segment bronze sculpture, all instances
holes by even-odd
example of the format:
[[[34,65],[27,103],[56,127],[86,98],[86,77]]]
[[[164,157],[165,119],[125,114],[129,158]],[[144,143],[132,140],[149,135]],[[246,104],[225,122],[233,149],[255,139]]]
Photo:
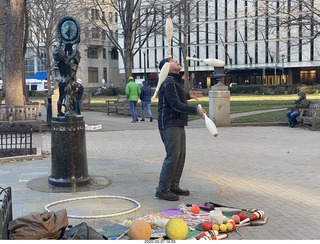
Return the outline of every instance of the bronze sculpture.
[[[59,97],[57,105],[58,107],[58,116],[64,116],[75,115],[75,105],[76,101],[74,95],[77,82],[75,81],[77,80],[76,75],[79,64],[81,57],[78,48],[80,41],[80,28],[78,23],[72,16],[67,16],[59,21],[57,29],[58,35],[58,44],[53,52],[53,56],[57,64],[60,74],[59,85]],[[65,107],[65,111],[63,114],[62,109],[63,104]]]

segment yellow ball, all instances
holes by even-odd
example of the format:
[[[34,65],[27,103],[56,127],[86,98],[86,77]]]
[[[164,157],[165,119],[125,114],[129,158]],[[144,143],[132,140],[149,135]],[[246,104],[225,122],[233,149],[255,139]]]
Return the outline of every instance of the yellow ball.
[[[212,227],[212,230],[216,230],[219,231],[220,229],[219,225],[218,224],[214,224]]]
[[[229,223],[226,224],[228,232],[229,231],[233,230],[233,224],[229,222]]]
[[[172,240],[183,240],[187,237],[188,233],[188,227],[184,220],[180,218],[174,218],[170,220],[169,220],[166,225],[165,228],[165,232],[167,237]]]
[[[226,217],[223,219],[223,223],[225,224],[228,223],[229,219],[230,218]]]
[[[226,224],[221,224],[220,227],[220,231],[224,231],[223,232],[227,231],[227,229],[228,229]]]

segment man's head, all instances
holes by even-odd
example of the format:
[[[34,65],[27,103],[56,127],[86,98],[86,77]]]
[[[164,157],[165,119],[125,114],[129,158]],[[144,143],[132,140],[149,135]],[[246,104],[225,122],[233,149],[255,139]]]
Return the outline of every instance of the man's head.
[[[130,81],[128,82],[133,81],[134,81],[134,79],[131,75],[128,80]]]
[[[170,61],[172,59],[170,58],[167,58],[163,59],[161,62],[160,60],[159,66],[160,71],[161,70],[165,63]]]
[[[161,70],[163,66],[166,62],[169,62],[170,66],[170,68],[169,72],[174,73],[179,73],[182,68],[178,61],[175,59],[171,58],[167,58],[163,60],[162,60],[159,65],[159,69]]]
[[[299,93],[298,91],[298,96],[301,98],[306,98],[306,93],[301,91]]]
[[[143,86],[147,86],[148,85],[147,81],[144,80],[142,83]]]
[[[77,79],[77,83],[82,84],[82,80],[81,79]]]

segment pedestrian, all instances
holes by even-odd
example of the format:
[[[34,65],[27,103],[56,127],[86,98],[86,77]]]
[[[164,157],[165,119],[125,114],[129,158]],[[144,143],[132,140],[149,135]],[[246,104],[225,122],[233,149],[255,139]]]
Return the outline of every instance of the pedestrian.
[[[301,108],[308,108],[310,104],[310,101],[306,98],[306,94],[305,93],[300,91],[297,95],[298,95],[298,99],[294,101],[294,103],[293,107],[287,109],[290,111],[287,111],[286,115],[288,122],[288,126],[292,128],[296,126],[297,122],[297,119],[295,119],[299,116]]]
[[[141,120],[139,121],[145,121],[145,109],[146,109],[149,116],[150,122],[154,121],[153,120],[151,108],[151,89],[147,82],[148,81],[143,81],[142,84],[141,92],[140,96],[141,104]]]
[[[132,119],[131,123],[136,123],[138,120],[138,118],[136,106],[141,93],[140,86],[136,83],[135,82],[133,77],[129,77],[129,81],[126,86],[125,91],[125,95],[126,95],[129,102],[130,111],[131,113]]]
[[[81,100],[83,95],[84,89],[83,84],[82,86],[82,81],[81,79],[77,79],[77,83],[75,91],[76,103],[76,113],[77,115],[81,115],[81,105],[82,101]]]
[[[170,62],[170,67],[169,74],[163,82],[159,90],[158,97],[158,127],[166,152],[159,178],[159,183],[156,191],[155,196],[161,199],[171,201],[175,201],[179,200],[179,195],[187,196],[190,194],[189,190],[180,189],[180,178],[181,178],[185,162],[186,152],[186,139],[185,128],[188,124],[188,114],[198,115],[203,118],[206,112],[204,109],[188,105],[187,100],[190,99],[196,99],[202,96],[201,92],[191,89],[190,92],[186,92],[184,88],[183,80],[180,75],[181,66],[177,60],[168,58],[161,61],[159,65],[160,70],[166,62]]]

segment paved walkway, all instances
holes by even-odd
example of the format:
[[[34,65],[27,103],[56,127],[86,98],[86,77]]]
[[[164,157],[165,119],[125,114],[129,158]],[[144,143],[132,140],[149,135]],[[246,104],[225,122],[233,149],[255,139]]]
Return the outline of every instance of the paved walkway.
[[[269,222],[262,226],[240,228],[239,230],[246,240],[307,240],[320,239],[319,225],[320,213],[319,141],[320,132],[297,127],[293,129],[285,126],[266,126],[228,127],[218,128],[219,136],[215,138],[210,135],[205,127],[203,120],[193,120],[187,128],[187,158],[181,186],[191,190],[191,196],[181,197],[179,202],[170,202],[157,199],[154,195],[163,158],[165,154],[157,128],[157,121],[132,124],[130,118],[89,111],[83,112],[85,122],[102,124],[102,130],[86,131],[86,143],[89,174],[93,176],[106,176],[112,183],[103,189],[90,191],[62,193],[43,192],[32,190],[26,186],[28,182],[37,178],[50,176],[51,162],[50,154],[42,160],[5,163],[0,165],[0,183],[2,187],[11,186],[13,191],[13,212],[14,218],[36,211],[41,212],[47,204],[65,199],[92,196],[122,196],[133,199],[141,204],[141,208],[131,213],[108,218],[90,219],[69,219],[70,224],[76,224],[84,221],[97,230],[111,223],[121,223],[126,219],[140,217],[149,213],[157,213],[166,209],[176,207],[180,204],[202,204],[207,201],[243,208],[257,208],[263,210],[269,217]],[[101,200],[97,206],[97,201],[65,205],[69,215],[96,215],[102,212],[111,213],[119,211],[123,206],[117,202],[105,202]],[[51,133],[35,134],[35,142],[42,146],[43,150],[51,152]],[[231,232],[228,239],[233,240],[241,238],[236,232]]]

